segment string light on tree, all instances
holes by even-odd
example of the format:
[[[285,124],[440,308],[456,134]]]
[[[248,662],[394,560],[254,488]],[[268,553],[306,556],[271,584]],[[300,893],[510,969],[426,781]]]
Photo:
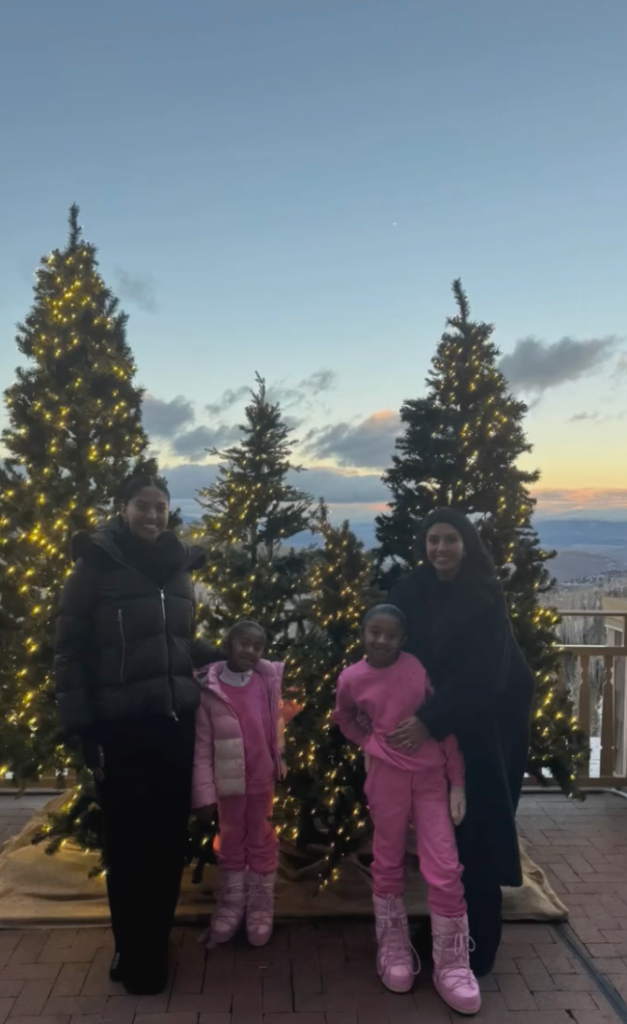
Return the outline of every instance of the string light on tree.
[[[293,442],[291,428],[283,420],[279,403],[270,402],[264,380],[257,374],[257,386],[245,411],[246,418],[240,442],[225,451],[214,449],[209,453],[221,461],[216,482],[200,492],[199,500],[204,512],[202,526],[195,539],[206,547],[208,555],[207,567],[202,578],[209,591],[209,602],[200,611],[211,640],[219,641],[225,631],[241,618],[254,618],[266,629],[275,658],[299,618],[299,606],[309,555],[305,549],[290,547],[292,538],[314,528],[311,496],[290,483],[288,476],[302,469],[291,462]]]
[[[540,476],[519,468],[518,458],[531,451],[523,426],[527,405],[512,396],[507,381],[498,369],[498,350],[492,339],[493,326],[471,320],[467,297],[459,280],[452,285],[458,313],[449,319],[428,375],[426,396],[406,401],[400,412],[404,429],[385,480],[391,491],[390,512],[377,517],[377,536],[381,545],[379,557],[388,584],[414,563],[414,544],[421,520],[434,508],[450,505],[476,518],[481,535],[491,552],[503,580],[517,637],[536,675],[538,688],[529,770],[538,777],[547,769],[568,794],[576,789],[576,775],[584,753],[583,736],[573,718],[568,698],[558,681],[556,624],[560,620],[552,609],[541,606],[540,599],[552,586],[546,563],[552,554],[543,551],[531,523],[535,504],[528,489]]]
[[[325,504],[321,502],[317,515],[318,527],[325,545],[316,555],[309,577],[308,631],[287,655],[286,674],[302,710],[287,730],[288,777],[277,802],[276,816],[280,837],[319,862],[319,883],[322,888],[337,875],[338,865],[342,857],[359,849],[368,836],[369,824],[363,791],[364,775],[363,757],[331,723],[337,679],[342,669],[360,657],[360,625],[367,607],[377,599],[372,585],[373,563],[345,521],[340,527],[331,526]]]
[[[17,370],[16,382],[4,393],[9,424],[1,435],[6,455],[0,467],[0,743],[5,767],[19,779],[32,777],[45,769],[62,772],[73,760],[59,740],[52,676],[52,644],[57,600],[69,566],[69,538],[78,529],[91,529],[112,510],[112,500],[122,480],[140,460],[149,442],[141,425],[142,390],[134,383],[136,368],[126,337],[127,318],[99,275],[95,247],[84,240],[78,221],[78,207],[71,207],[69,221],[69,236],[66,246],[43,259],[36,275],[33,304],[16,337],[18,349],[28,362]]]

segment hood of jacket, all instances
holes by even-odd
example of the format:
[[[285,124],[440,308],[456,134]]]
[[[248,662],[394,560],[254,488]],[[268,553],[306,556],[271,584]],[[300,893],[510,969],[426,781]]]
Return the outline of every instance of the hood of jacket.
[[[126,529],[118,517],[104,524],[93,533],[81,531],[73,535],[70,548],[71,558],[74,563],[81,559],[88,562],[99,557],[102,551],[113,560],[125,565],[129,563],[121,548],[119,541]],[[180,569],[186,571],[194,571],[203,567],[206,561],[206,553],[198,546],[189,546],[183,543],[175,534],[171,533],[171,543],[175,543],[178,547],[180,554]]]

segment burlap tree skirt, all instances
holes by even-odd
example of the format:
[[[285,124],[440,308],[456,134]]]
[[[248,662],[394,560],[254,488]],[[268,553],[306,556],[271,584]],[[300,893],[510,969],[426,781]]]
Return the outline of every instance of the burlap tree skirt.
[[[25,829],[6,845],[0,857],[0,928],[39,925],[102,924],[109,920],[105,881],[102,877],[89,879],[90,868],[98,866],[98,854],[85,853],[68,843],[54,857],[45,854],[45,843],[33,847],[31,840],[47,818],[48,813],[67,801],[67,794],[62,794],[39,811]],[[277,892],[277,916],[286,919],[369,916],[371,911],[369,868],[358,857],[347,858],[341,868],[340,879],[315,896],[316,864],[299,858],[292,849],[282,853]],[[524,875],[523,888],[504,890],[504,915],[507,921],[558,921],[567,919],[568,911],[551,888],[544,874],[521,847]],[[179,922],[194,922],[204,919],[211,912],[216,881],[216,868],[208,868],[200,885],[191,884],[191,870],[185,874],[177,915]],[[417,859],[409,855],[408,909],[412,917],[427,916],[425,887],[419,874]]]

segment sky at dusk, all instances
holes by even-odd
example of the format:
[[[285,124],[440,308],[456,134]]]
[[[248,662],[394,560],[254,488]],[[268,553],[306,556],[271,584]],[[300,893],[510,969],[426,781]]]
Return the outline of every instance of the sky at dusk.
[[[450,282],[461,275],[475,317],[493,322],[511,387],[531,404],[527,429],[536,450],[525,464],[542,469],[540,508],[543,515],[627,518],[627,187],[627,73],[624,56],[627,22],[626,0],[526,0],[522,5],[493,0],[229,0],[21,0],[0,8],[0,122],[3,184],[0,193],[0,387],[10,384],[17,361],[13,325],[27,313],[38,258],[65,242],[68,206],[79,202],[86,237],[99,247],[101,271],[130,314],[129,337],[147,393],[144,416],[177,498],[191,500],[195,488],[211,478],[204,449],[232,441],[257,370],[298,428],[299,456],[310,468],[304,486],[363,520],[386,496],[379,477],[391,454],[402,400],[419,395],[446,317],[454,312]]]

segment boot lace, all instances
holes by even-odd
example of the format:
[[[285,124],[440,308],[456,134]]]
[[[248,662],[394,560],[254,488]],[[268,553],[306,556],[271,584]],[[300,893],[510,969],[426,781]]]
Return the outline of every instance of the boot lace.
[[[412,973],[415,977],[420,973],[421,965],[419,957],[409,938],[405,921],[394,910],[394,898],[390,897],[386,902],[386,913],[380,920],[385,933],[383,943],[384,954],[381,958],[381,969],[385,970],[397,966],[405,966],[409,956],[412,964]]]
[[[474,951],[476,945],[472,939],[461,932],[457,932],[453,935],[447,936],[437,935],[433,937],[434,957],[438,973],[446,976],[446,982],[453,992],[476,981],[470,968],[468,959],[469,953]]]
[[[237,883],[218,888],[216,906],[210,925],[198,940],[200,944],[205,944],[211,947],[214,945],[213,936],[213,930],[218,921],[226,923],[229,928],[238,925],[242,916],[244,892],[244,884]]]
[[[249,883],[247,898],[247,919],[249,924],[256,925],[265,924],[268,914],[272,914],[274,898],[274,888],[272,883],[260,879]]]

